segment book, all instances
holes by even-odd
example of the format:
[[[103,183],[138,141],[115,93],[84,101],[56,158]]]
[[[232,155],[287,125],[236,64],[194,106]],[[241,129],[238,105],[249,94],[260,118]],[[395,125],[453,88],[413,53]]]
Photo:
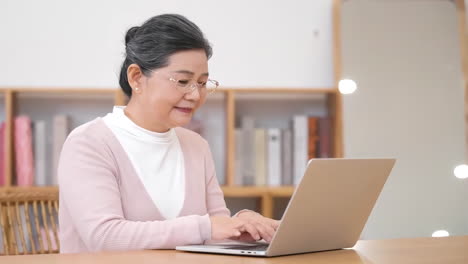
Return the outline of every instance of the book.
[[[319,118],[317,117],[308,117],[308,136],[307,140],[308,150],[308,160],[319,157],[318,156],[318,143],[319,139],[318,134],[318,122]]]
[[[254,158],[255,152],[255,122],[252,116],[243,116],[242,119],[242,137],[243,145],[242,149],[243,153],[242,154],[243,176],[243,185],[255,185],[255,156]]]
[[[53,176],[51,182],[52,185],[58,185],[58,179],[57,174],[58,164],[62,147],[68,135],[70,122],[68,115],[55,115],[53,121],[53,131],[52,136],[53,134],[52,151],[52,174]]]
[[[279,128],[270,128],[267,130],[268,150],[268,186],[281,186],[281,175],[282,171],[281,166],[281,132]]]
[[[304,115],[297,115],[293,117],[293,150],[293,184],[296,185],[299,183],[302,178],[306,168],[308,160],[308,117]]]
[[[318,149],[319,157],[322,158],[330,158],[332,157],[332,153],[331,138],[332,138],[331,131],[331,120],[329,117],[319,118],[319,130],[318,128],[319,136],[319,144]]]
[[[282,131],[282,140],[281,138],[282,149],[281,153],[282,157],[281,156],[282,162],[282,185],[292,185],[293,183],[293,163],[292,165],[293,159],[293,148],[292,133],[290,129],[286,129]]]
[[[32,142],[31,119],[27,116],[19,116],[14,119],[14,146],[15,154],[16,176],[16,182],[18,186],[32,186],[34,177],[34,168],[33,157]]]
[[[35,185],[40,186],[44,186],[52,184],[48,182],[46,170],[46,162],[47,158],[46,149],[46,124],[44,120],[33,121],[34,151],[35,176]]]
[[[266,130],[261,128],[256,128],[255,131],[255,185],[259,186],[263,186],[267,184],[267,173],[266,158],[267,160],[266,143],[267,139],[266,134]]]
[[[235,165],[234,184],[237,185],[243,185],[243,163],[242,165],[243,157],[243,151],[243,133],[242,129],[235,129]]]

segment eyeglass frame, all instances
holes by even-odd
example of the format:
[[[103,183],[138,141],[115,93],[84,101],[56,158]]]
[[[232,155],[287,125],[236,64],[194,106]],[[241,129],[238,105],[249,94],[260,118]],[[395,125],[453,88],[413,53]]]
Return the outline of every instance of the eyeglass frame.
[[[219,82],[216,80],[210,79],[208,78],[204,85],[202,85],[195,81],[195,83],[190,83],[193,81],[190,81],[183,87],[178,86],[180,79],[177,79],[171,76],[167,73],[162,73],[158,71],[152,70],[147,70],[153,73],[165,75],[168,77],[168,80],[174,83],[176,89],[184,94],[190,94],[197,89],[198,89],[199,93],[202,94],[200,89],[204,87],[207,92],[203,95],[208,95],[212,94],[216,91],[219,86]],[[206,88],[206,83],[207,83],[210,82],[214,84],[215,88],[210,91]],[[180,90],[182,89],[186,89],[187,85],[190,89],[186,91]]]

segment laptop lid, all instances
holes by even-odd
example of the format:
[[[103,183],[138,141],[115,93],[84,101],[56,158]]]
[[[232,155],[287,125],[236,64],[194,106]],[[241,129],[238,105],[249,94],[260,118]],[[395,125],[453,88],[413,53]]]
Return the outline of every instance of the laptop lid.
[[[304,175],[297,187],[282,218],[282,222],[268,248],[266,255],[271,256],[347,248],[354,246],[358,239],[381,191],[395,163],[395,159],[339,159],[312,159],[308,166]]]

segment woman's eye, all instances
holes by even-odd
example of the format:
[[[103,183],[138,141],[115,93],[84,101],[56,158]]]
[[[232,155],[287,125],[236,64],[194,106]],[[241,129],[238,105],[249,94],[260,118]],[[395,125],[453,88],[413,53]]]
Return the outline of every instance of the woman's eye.
[[[189,80],[179,80],[178,83],[180,85],[187,85],[189,82]]]
[[[199,85],[204,86],[206,86],[207,82],[199,82]]]

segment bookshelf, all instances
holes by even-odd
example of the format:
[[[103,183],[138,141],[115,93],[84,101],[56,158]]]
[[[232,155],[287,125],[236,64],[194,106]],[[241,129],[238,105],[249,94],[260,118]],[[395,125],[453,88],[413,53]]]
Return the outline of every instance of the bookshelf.
[[[240,115],[254,113],[257,118],[266,125],[277,122],[284,124],[285,118],[296,113],[310,112],[331,117],[333,121],[332,133],[333,143],[333,157],[342,157],[342,141],[340,127],[341,114],[339,110],[340,95],[336,88],[304,88],[300,89],[282,88],[220,88],[207,102],[195,116],[203,121],[206,130],[204,134],[209,142],[214,156],[218,177],[226,198],[249,198],[258,200],[258,209],[263,215],[272,217],[276,198],[289,198],[294,190],[294,186],[280,186],[276,187],[262,186],[236,186],[234,182],[236,145],[234,133]],[[5,135],[5,163],[4,172],[6,176],[5,186],[0,189],[15,188],[15,160],[13,130],[14,117],[23,114],[30,116],[32,120],[39,119],[45,119],[50,123],[51,116],[55,113],[66,113],[72,116],[71,130],[83,123],[104,115],[112,110],[113,105],[124,105],[126,101],[124,94],[118,89],[87,89],[21,88],[1,88],[0,93],[0,98],[3,104],[3,111],[0,110],[0,115],[5,121],[6,126]],[[25,188],[57,188],[52,186],[39,187],[34,186]],[[265,119],[270,114],[275,117],[271,120]]]

